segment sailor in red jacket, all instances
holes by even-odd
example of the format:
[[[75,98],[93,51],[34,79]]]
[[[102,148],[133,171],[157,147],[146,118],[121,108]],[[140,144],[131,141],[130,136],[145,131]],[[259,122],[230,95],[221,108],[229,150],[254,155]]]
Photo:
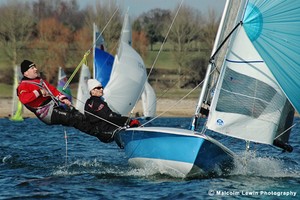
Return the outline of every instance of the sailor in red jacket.
[[[46,81],[40,78],[36,66],[33,62],[28,60],[24,60],[21,64],[21,71],[24,77],[22,79],[17,89],[17,93],[20,101],[42,121],[48,125],[53,124],[61,124],[67,126],[71,126],[78,129],[83,132],[90,134],[92,128],[88,120],[86,120],[85,116],[73,107],[67,109],[61,106],[59,106],[59,102],[71,107],[71,103],[66,96],[62,94],[53,86]]]

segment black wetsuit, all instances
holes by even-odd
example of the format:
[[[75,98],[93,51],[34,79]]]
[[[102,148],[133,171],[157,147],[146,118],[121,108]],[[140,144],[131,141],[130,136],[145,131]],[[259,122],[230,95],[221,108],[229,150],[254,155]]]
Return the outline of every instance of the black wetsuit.
[[[115,139],[113,139],[113,135],[114,131],[118,129],[119,127],[123,127],[131,121],[128,117],[122,116],[112,111],[107,104],[101,97],[92,96],[86,101],[85,106],[85,114],[87,118],[90,122],[93,127],[97,127],[94,133],[96,137],[103,142],[108,143],[106,142],[111,142]]]

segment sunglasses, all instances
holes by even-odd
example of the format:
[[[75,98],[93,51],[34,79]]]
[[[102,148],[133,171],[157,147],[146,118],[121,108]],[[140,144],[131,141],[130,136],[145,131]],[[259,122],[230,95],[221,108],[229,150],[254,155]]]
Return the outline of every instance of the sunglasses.
[[[98,86],[100,87],[95,87],[94,89],[100,90],[104,88],[102,87]]]

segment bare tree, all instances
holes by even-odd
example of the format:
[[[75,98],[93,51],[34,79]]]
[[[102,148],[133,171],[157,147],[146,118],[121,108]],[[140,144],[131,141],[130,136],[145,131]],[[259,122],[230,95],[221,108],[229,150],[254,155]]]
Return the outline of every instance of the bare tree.
[[[66,66],[67,60],[68,58],[69,44],[71,40],[71,33],[69,29],[61,23],[55,18],[48,18],[40,21],[38,25],[38,37],[32,44],[32,48],[35,49],[36,57],[39,58],[37,62],[41,65],[40,68],[42,70],[48,81],[52,80],[57,75],[56,73],[59,66],[64,67]]]
[[[16,1],[10,1],[7,4],[0,7],[0,43],[4,50],[5,55],[9,58],[11,66],[14,66],[20,62],[22,58],[20,53],[22,49],[26,48],[26,47],[33,32],[34,28],[34,24],[31,7],[27,4]]]
[[[104,40],[105,38],[107,51],[108,51],[112,54],[116,53],[116,47],[118,43],[122,26],[121,18],[122,19],[120,10],[118,10],[118,5],[117,7],[116,1],[109,1],[108,3],[104,3],[98,2],[97,3],[95,7],[90,6],[85,9],[86,17],[85,16],[87,28],[88,27],[89,27],[91,31],[91,33],[90,37],[92,38],[92,31],[93,23],[94,23],[98,26],[100,30],[98,31],[103,32],[103,36]],[[104,31],[103,31],[105,26],[106,28]],[[108,21],[112,18],[110,22]],[[115,14],[113,17],[114,12]]]
[[[135,50],[144,58],[145,58],[147,54],[148,40],[146,36],[146,33],[143,31],[133,31],[132,36],[133,43],[132,45]]]
[[[208,12],[208,18],[207,18],[205,23],[203,27],[202,25],[202,36],[201,38],[204,44],[208,49],[212,49],[217,31],[219,23],[220,20],[218,18],[215,11],[211,9],[209,9]]]
[[[79,10],[79,6],[77,2],[77,0],[50,0],[52,1],[46,0],[38,0],[37,2],[33,2],[33,13],[37,20],[38,21],[42,20],[47,18],[54,17],[59,21],[65,25],[72,31],[79,29],[83,26],[84,18],[84,13]]]
[[[181,87],[182,83],[181,82],[180,77],[183,73],[182,68],[187,67],[188,63],[193,59],[194,54],[192,54],[193,48],[199,39],[200,35],[201,25],[203,21],[200,11],[198,11],[188,6],[183,5],[180,10],[173,26],[169,37],[169,41],[173,44],[174,48],[174,55],[178,64],[178,72],[179,78],[178,83],[178,87]],[[176,10],[177,12],[178,7],[173,11],[173,18],[175,15]]]
[[[150,49],[152,52],[153,48],[153,45],[157,42],[161,42],[164,40],[164,36],[163,32],[170,21],[170,17],[171,13],[169,10],[159,9],[160,8],[155,8],[141,15],[134,23],[134,30],[136,31],[140,31],[137,29],[141,29],[145,31],[148,40],[150,44]]]

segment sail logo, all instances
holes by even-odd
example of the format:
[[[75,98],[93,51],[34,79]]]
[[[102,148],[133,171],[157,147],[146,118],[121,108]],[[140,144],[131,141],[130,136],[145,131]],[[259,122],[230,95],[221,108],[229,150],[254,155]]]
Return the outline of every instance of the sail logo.
[[[217,119],[216,123],[217,121],[217,125],[222,126],[224,125],[224,121],[221,119]]]
[[[143,70],[144,70],[145,67],[144,66],[141,62],[138,62],[138,67]]]

